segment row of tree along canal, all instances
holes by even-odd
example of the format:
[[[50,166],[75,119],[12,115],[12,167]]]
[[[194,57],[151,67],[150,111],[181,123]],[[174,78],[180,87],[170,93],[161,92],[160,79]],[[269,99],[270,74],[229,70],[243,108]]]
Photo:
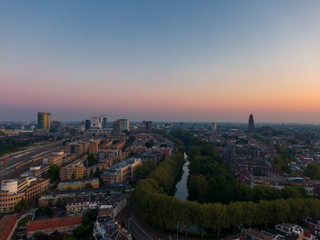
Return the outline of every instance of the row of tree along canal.
[[[181,142],[184,142],[190,164],[190,172],[185,165],[181,180],[178,183],[176,197],[169,195],[172,189],[176,183],[176,179],[184,164],[184,155],[178,151],[168,158],[163,161],[156,167],[150,171],[145,179],[141,179],[136,185],[130,200],[136,207],[140,214],[147,222],[160,229],[171,231],[175,231],[178,224],[188,230],[190,226],[197,226],[201,233],[213,234],[219,237],[220,233],[227,234],[233,233],[238,226],[242,225],[246,228],[250,227],[259,228],[273,227],[276,224],[283,222],[290,222],[297,223],[301,222],[308,216],[316,217],[320,215],[320,202],[318,199],[302,197],[295,197],[286,199],[278,198],[270,200],[242,201],[233,201],[228,196],[224,196],[226,205],[219,202],[212,202],[204,203],[208,198],[204,198],[203,204],[195,201],[185,201],[188,191],[186,185],[188,175],[193,176],[204,171],[211,171],[214,175],[217,169],[224,174],[227,169],[225,165],[220,160],[215,158],[214,148],[212,144],[195,139],[191,133],[179,132],[174,134],[172,138],[179,136],[180,141],[178,145],[182,146]],[[189,146],[197,146],[201,149],[194,151],[188,151],[191,147]],[[207,196],[201,191],[197,192],[197,196]],[[180,196],[181,190],[184,190],[184,194]],[[202,187],[201,180],[198,185]],[[179,147],[180,151],[185,149]],[[210,193],[211,189],[206,192]],[[251,189],[243,188],[251,191]]]

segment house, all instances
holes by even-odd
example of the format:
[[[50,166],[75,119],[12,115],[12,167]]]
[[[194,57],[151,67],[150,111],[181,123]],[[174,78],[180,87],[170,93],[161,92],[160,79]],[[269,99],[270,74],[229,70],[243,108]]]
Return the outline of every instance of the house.
[[[308,216],[305,220],[304,223],[305,221],[305,226],[311,234],[319,238],[320,236],[320,218],[318,217],[312,217]]]

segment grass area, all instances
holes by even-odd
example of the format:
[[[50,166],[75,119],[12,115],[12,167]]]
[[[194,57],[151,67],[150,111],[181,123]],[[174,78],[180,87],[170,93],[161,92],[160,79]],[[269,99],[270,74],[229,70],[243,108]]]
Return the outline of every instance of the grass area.
[[[29,215],[19,221],[18,223],[18,227],[23,227],[27,226],[28,222],[31,221],[31,216]]]

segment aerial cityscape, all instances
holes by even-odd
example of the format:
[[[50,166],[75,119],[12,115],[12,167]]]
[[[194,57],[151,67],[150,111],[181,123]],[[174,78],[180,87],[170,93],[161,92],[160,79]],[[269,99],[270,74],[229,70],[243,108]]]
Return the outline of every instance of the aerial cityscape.
[[[194,240],[198,239],[239,240],[320,240],[320,54],[320,2],[315,0],[289,0],[167,1],[75,1],[2,1],[0,12],[0,240]]]

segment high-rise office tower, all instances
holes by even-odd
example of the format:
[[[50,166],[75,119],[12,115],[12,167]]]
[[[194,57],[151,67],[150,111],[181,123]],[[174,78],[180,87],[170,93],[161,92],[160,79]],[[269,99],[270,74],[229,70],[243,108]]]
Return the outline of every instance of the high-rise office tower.
[[[106,129],[107,127],[107,117],[103,116],[101,116],[102,120],[101,118],[102,125],[102,129]]]
[[[48,130],[50,129],[51,121],[51,113],[42,112],[38,112],[38,129],[48,129]]]
[[[215,132],[217,129],[217,125],[214,121],[212,124],[212,128]]]
[[[93,116],[95,117],[91,117],[91,128],[94,129],[101,129],[102,127],[100,119],[100,117]]]
[[[129,127],[129,120],[127,119],[119,119],[118,121],[122,122],[121,123],[121,131],[125,131],[125,130],[129,131],[130,130]]]
[[[91,128],[91,122],[88,118],[86,121],[85,119],[85,130],[87,130]]]
[[[117,120],[118,121],[114,121],[113,124],[113,135],[121,135],[121,121]]]
[[[147,121],[143,120],[143,124],[145,127],[145,131],[150,131],[152,127],[152,121]]]
[[[254,119],[252,114],[250,114],[248,125],[248,130],[253,130],[254,128]]]

